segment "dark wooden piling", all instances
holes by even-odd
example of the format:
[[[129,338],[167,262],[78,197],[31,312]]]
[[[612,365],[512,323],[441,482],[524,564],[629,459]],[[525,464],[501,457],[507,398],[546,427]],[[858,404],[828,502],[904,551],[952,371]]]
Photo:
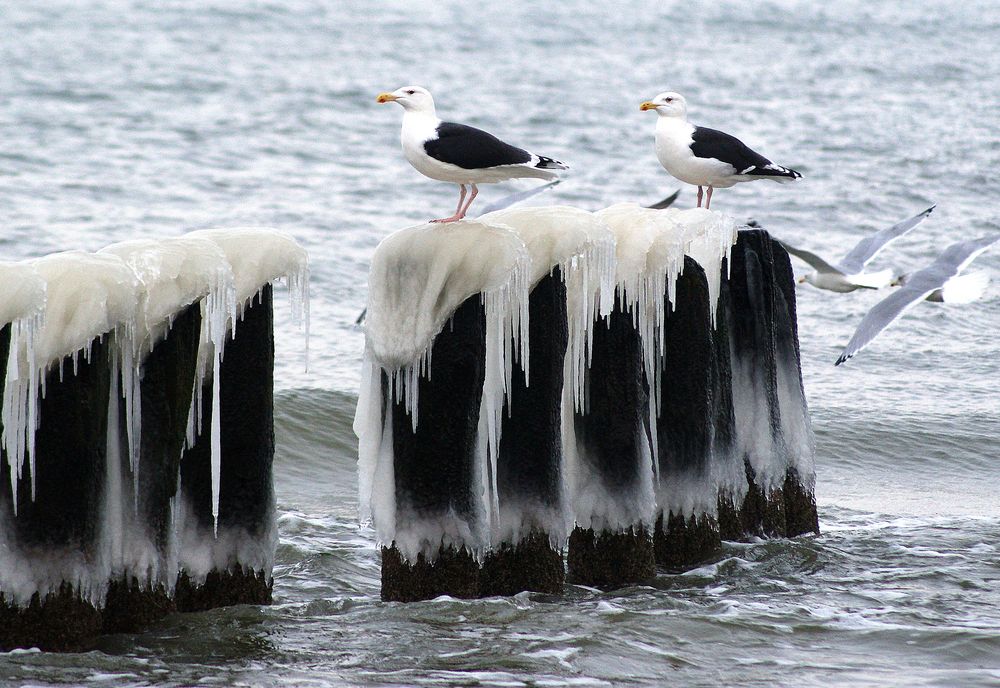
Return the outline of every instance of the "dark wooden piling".
[[[648,421],[648,401],[644,376],[641,338],[630,313],[623,308],[620,297],[616,295],[615,307],[606,321],[599,321],[594,328],[591,365],[587,373],[586,410],[575,414],[574,425],[580,459],[601,481],[608,498],[625,504],[636,500],[644,482],[651,479],[652,468],[647,431]],[[589,528],[576,527],[569,539],[567,580],[574,583],[604,587],[620,587],[648,580],[656,573],[651,533],[640,517],[635,522],[596,533]]]
[[[524,590],[556,593],[562,591],[564,572],[561,551],[550,546],[550,539],[562,540],[564,532],[548,533],[544,516],[561,513],[564,507],[563,498],[561,419],[564,361],[568,340],[566,290],[559,267],[535,286],[529,297],[530,384],[526,384],[522,362],[516,364],[502,422],[502,431],[497,462],[500,524],[516,524],[517,540],[496,542],[484,559],[480,595],[511,595]]]
[[[276,531],[272,468],[274,454],[273,389],[274,344],[273,333],[272,287],[267,284],[251,301],[235,328],[235,336],[227,340],[220,370],[220,402],[221,468],[218,530],[222,541],[224,532],[233,535],[229,542],[249,541],[260,543],[259,550],[264,552],[276,543],[266,543]],[[259,561],[240,561],[238,550],[213,552],[219,561],[202,584],[185,570],[178,577],[177,607],[179,611],[193,611],[218,606],[271,603],[272,573]],[[215,540],[212,510],[211,465],[212,381],[206,380],[202,392],[202,431],[194,446],[185,451],[181,463],[181,492],[194,518],[201,538]],[[189,594],[180,594],[185,586],[196,588]]]
[[[392,402],[393,444],[397,524],[431,522],[454,515],[481,529],[487,527],[475,484],[486,476],[479,476],[476,464],[476,442],[485,373],[485,310],[477,293],[466,300],[455,312],[450,321],[434,340],[431,353],[432,367],[430,379],[421,376],[418,383],[418,424],[415,432],[402,399]],[[447,594],[457,597],[475,597],[478,593],[479,566],[468,549],[439,542],[425,543],[435,555],[430,563],[422,553],[415,561],[408,561],[394,543],[382,550],[382,600],[411,601]],[[389,398],[388,378],[383,374],[383,398]]]
[[[716,517],[718,488],[713,471],[715,428],[718,374],[715,370],[713,331],[707,280],[703,268],[691,257],[685,257],[683,272],[676,280],[675,304],[670,304],[665,294],[665,318],[661,335],[663,344],[659,375],[659,415],[653,422],[657,439],[660,495],[667,494],[672,483],[687,485],[711,495],[708,502],[697,506],[693,514],[678,510],[677,505],[659,504],[654,539],[657,564],[673,570],[689,568],[705,560],[720,547],[719,528]]]
[[[80,354],[75,367],[70,357],[64,358],[62,377],[56,364],[46,375],[46,392],[39,404],[39,426],[35,437],[34,476],[26,460],[23,478],[17,483],[18,509],[15,517],[10,481],[0,480],[0,517],[16,548],[30,556],[64,552],[96,560],[107,450],[107,429],[111,363],[112,333],[93,340],[89,359]],[[77,651],[91,647],[101,628],[101,612],[85,594],[74,586],[75,581],[64,580],[56,591],[35,594],[26,606],[18,606],[0,592],[0,650],[34,646],[55,651]],[[1,467],[5,474],[8,469],[6,457]],[[35,496],[31,491],[32,476],[35,482]]]

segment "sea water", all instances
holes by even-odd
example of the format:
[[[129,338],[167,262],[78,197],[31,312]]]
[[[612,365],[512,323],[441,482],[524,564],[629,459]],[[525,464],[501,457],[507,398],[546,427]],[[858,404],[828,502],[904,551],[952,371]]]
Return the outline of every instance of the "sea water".
[[[658,165],[651,145],[655,116],[637,105],[668,88],[686,95],[694,122],[731,132],[771,159],[804,174],[794,185],[758,182],[716,192],[712,209],[759,222],[782,239],[836,260],[863,236],[938,203],[935,214],[871,265],[909,270],[924,266],[949,242],[1000,232],[996,95],[1000,90],[1000,7],[995,2],[821,3],[794,0],[595,3],[358,2],[194,0],[148,3],[53,0],[45,3],[6,3],[0,12],[0,260],[22,260],[69,248],[96,250],[119,240],[172,237],[203,227],[266,225],[292,234],[310,252],[312,341],[308,371],[287,308],[276,308],[276,485],[280,535],[272,607],[240,607],[166,618],[142,634],[105,637],[95,652],[70,656],[20,652],[0,655],[0,683],[115,685],[664,685],[996,685],[1000,680],[1000,372],[997,282],[971,306],[920,304],[852,361],[834,369],[833,361],[879,293],[838,294],[798,288],[804,382],[815,429],[821,536],[726,545],[714,561],[684,575],[660,575],[652,584],[609,593],[569,586],[563,596],[523,595],[477,601],[438,600],[407,605],[381,603],[374,531],[357,526],[356,440],[350,428],[362,373],[363,335],[353,324],[365,303],[368,262],[377,242],[393,230],[452,213],[458,190],[423,178],[407,165],[399,148],[400,108],[375,104],[376,93],[410,83],[431,88],[441,116],[485,128],[518,145],[568,163],[565,182],[536,200],[594,210],[621,202],[653,203],[679,187]],[[482,189],[481,204],[532,184],[517,182]],[[1000,280],[1000,250],[976,261]],[[694,205],[694,189],[684,186],[678,206]]]

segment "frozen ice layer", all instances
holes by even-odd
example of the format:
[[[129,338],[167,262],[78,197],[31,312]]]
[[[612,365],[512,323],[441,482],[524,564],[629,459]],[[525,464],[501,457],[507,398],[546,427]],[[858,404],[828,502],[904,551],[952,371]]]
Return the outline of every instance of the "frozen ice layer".
[[[11,342],[5,378],[3,418],[4,444],[8,454],[14,513],[18,508],[17,483],[22,476],[25,459],[29,462],[33,497],[35,480],[34,459],[34,435],[39,422],[38,411],[39,396],[44,397],[46,372],[57,363],[61,377],[64,360],[69,357],[76,369],[81,352],[87,360],[95,340],[114,331],[117,342],[132,342],[135,330],[136,298],[139,283],[133,271],[118,257],[71,251],[36,259],[27,264],[45,283],[44,310],[41,315],[40,326],[30,337],[22,336]],[[128,343],[123,350],[131,351]]]
[[[654,380],[657,361],[663,356],[663,346],[657,334],[662,330],[666,312],[676,304],[676,281],[683,268],[684,257],[689,256],[698,262],[706,273],[710,298],[710,312],[713,325],[721,287],[723,261],[727,260],[737,237],[737,225],[731,217],[701,208],[682,210],[671,208],[660,210],[647,209],[634,204],[622,203],[597,212],[597,216],[609,225],[616,237],[618,266],[616,281],[627,309],[631,311],[644,340],[644,362],[648,378]],[[658,413],[658,394],[653,394],[654,413]]]
[[[512,301],[526,294],[530,272],[530,257],[522,241],[509,229],[477,220],[457,223],[421,225],[396,232],[385,238],[376,248],[369,275],[369,307],[366,322],[366,349],[374,361],[387,370],[404,367],[420,359],[459,305],[474,294],[484,294],[503,309],[502,301]],[[511,317],[521,316],[521,308],[510,307]],[[506,328],[518,329],[514,323]]]
[[[8,455],[10,484],[14,487],[20,475],[25,455],[33,439],[33,433],[28,433],[27,429],[36,427],[39,375],[33,374],[36,369],[34,347],[44,321],[46,298],[46,282],[30,263],[5,263],[0,263],[0,294],[5,295],[0,302],[0,333],[7,329],[7,342],[0,341],[0,346],[6,346],[6,359],[0,361],[3,367],[4,382],[0,420],[2,449]]]
[[[583,273],[585,266],[591,279],[583,283],[583,293],[588,294],[595,292],[600,294],[601,278],[613,270],[614,240],[608,228],[592,213],[570,206],[549,206],[538,208],[514,208],[497,211],[481,217],[481,221],[508,226],[521,238],[529,255],[531,266],[530,287],[534,285],[559,266],[566,275],[578,270]],[[607,279],[602,286],[612,287]]]
[[[206,297],[211,305],[218,304],[217,314],[209,314],[208,321],[221,320],[223,328],[227,318],[233,317],[235,310],[235,277],[227,255],[217,243],[207,238],[190,236],[161,240],[134,240],[111,245],[99,251],[99,255],[111,255],[119,257],[132,269],[142,285],[137,306],[136,358],[141,359],[164,336],[174,318],[181,309]]]
[[[45,280],[30,263],[13,263],[0,261],[0,294],[4,295],[0,301],[0,327],[19,320],[32,319],[43,314],[45,305],[46,291]]]
[[[46,282],[46,304],[43,327],[33,348],[37,364],[43,368],[88,350],[94,339],[119,328],[122,334],[130,340],[134,337],[138,295],[140,283],[134,271],[119,256],[70,251],[48,256],[32,261],[33,266]]]
[[[185,239],[207,239],[217,244],[223,251],[232,269],[238,316],[265,285],[284,279],[288,288],[293,322],[304,328],[308,347],[309,305],[308,297],[309,277],[308,256],[306,250],[289,235],[272,229],[250,227],[200,230],[183,235]]]
[[[580,209],[564,206],[551,206],[540,208],[517,208],[491,213],[483,218],[511,227],[524,242],[531,258],[531,288],[557,267],[566,285],[566,293],[569,340],[568,344],[566,376],[578,408],[583,402],[583,376],[589,357],[593,328],[599,316],[607,316],[613,306],[615,278],[615,239],[609,228],[594,214]]]

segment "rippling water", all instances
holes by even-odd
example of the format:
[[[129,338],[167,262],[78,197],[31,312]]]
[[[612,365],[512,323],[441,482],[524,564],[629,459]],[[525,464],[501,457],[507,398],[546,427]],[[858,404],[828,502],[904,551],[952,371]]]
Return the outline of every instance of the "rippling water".
[[[1000,7],[992,0],[893,3],[768,1],[634,2],[616,11],[578,0],[561,3],[257,2],[175,0],[161,3],[53,1],[5,4],[0,15],[0,258],[15,259],[210,226],[268,225],[290,232],[311,251],[314,337],[308,373],[284,309],[278,315],[277,482],[281,539],[275,576],[275,605],[171,617],[139,636],[113,636],[87,655],[0,654],[0,680],[13,684],[430,685],[1000,685],[1000,426],[997,287],[972,306],[921,305],[846,366],[831,366],[858,320],[880,296],[799,290],[804,377],[817,436],[821,537],[726,546],[716,562],[683,575],[660,575],[654,585],[607,594],[571,586],[561,598],[532,595],[468,602],[445,599],[403,606],[378,602],[378,562],[371,531],[356,526],[355,440],[350,430],[363,340],[353,321],[365,303],[367,262],[377,241],[392,230],[452,211],[455,189],[412,172],[398,151],[399,108],[375,106],[375,93],[413,82],[431,88],[443,116],[469,122],[572,165],[565,182],[543,200],[594,209],[623,200],[653,202],[674,189],[652,154],[653,115],[637,111],[639,102],[668,88],[687,94],[695,121],[731,132],[806,178],[792,187],[758,183],[718,192],[714,206],[739,218],[755,218],[777,235],[835,259],[863,235],[938,202],[934,216],[879,260],[903,268],[921,267],[949,242],[1000,231],[997,94],[1000,90]],[[483,203],[529,184],[484,188]],[[976,263],[1000,276],[1000,251]]]

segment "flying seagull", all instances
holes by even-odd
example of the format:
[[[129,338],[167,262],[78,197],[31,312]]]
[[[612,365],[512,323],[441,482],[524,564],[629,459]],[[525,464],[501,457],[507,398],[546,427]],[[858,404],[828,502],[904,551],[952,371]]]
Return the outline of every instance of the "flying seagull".
[[[799,172],[775,164],[727,133],[691,124],[687,119],[687,103],[684,97],[674,92],[666,92],[640,104],[641,111],[655,110],[658,116],[655,135],[655,151],[662,166],[673,176],[681,181],[698,186],[698,207],[702,207],[703,187],[708,187],[704,207],[709,208],[714,188],[728,188],[739,182],[767,179],[780,182],[789,182],[802,177]]]
[[[801,278],[799,282],[807,282],[818,288],[844,293],[861,288],[877,289],[892,285],[895,276],[891,269],[866,274],[863,269],[887,245],[912,230],[931,214],[937,205],[932,206],[912,217],[889,228],[881,230],[859,241],[839,263],[832,264],[812,252],[794,247],[785,242],[778,240],[788,253],[797,257],[810,265],[815,270]]]
[[[908,276],[900,288],[874,306],[864,317],[835,364],[840,365],[854,356],[870,343],[878,334],[909,309],[939,292],[947,299],[947,293],[972,275],[960,276],[961,272],[980,254],[1000,239],[999,235],[955,243],[947,247],[932,264]],[[966,290],[959,288],[960,293]]]
[[[454,222],[464,218],[478,192],[477,184],[500,182],[516,178],[537,178],[552,180],[558,176],[553,170],[567,169],[566,165],[554,159],[533,154],[504,142],[485,131],[466,125],[442,121],[437,117],[433,98],[427,89],[416,86],[406,86],[389,93],[380,93],[375,100],[380,103],[396,102],[404,108],[401,136],[402,147],[406,158],[417,171],[433,179],[458,184],[460,188],[460,199],[454,215],[431,222]],[[466,185],[471,186],[471,194],[466,202]]]

